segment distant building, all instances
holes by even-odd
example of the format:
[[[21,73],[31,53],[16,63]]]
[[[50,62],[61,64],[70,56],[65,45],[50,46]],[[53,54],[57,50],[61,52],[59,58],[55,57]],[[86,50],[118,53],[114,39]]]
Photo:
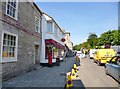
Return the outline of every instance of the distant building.
[[[67,41],[64,42],[68,48],[72,51],[73,49],[73,43],[70,39],[70,32],[65,32],[65,40]]]
[[[31,2],[28,2],[25,0],[26,2],[17,2],[17,0],[9,0],[9,2],[0,2],[0,25],[3,25],[1,26],[0,27],[0,51],[0,61],[2,65],[2,74],[3,80],[5,80],[17,75],[18,75],[24,72],[29,71],[35,66],[40,64],[40,57],[41,35],[41,20],[42,14],[38,7],[37,7],[35,3]]]

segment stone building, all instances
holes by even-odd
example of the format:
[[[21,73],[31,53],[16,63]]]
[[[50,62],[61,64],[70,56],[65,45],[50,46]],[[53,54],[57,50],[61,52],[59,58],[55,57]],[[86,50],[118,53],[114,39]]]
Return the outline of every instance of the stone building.
[[[42,14],[41,12],[34,2],[17,2],[17,0],[13,0],[16,2],[12,2],[12,0],[9,0],[9,2],[0,2],[0,55],[0,61],[2,65],[2,76],[3,80],[5,80],[18,75],[24,72],[30,71],[30,70],[34,68],[34,66],[39,65],[40,63],[40,59],[41,33],[41,18]]]
[[[67,41],[64,42],[68,48],[72,51],[73,49],[73,44],[70,38],[70,33],[69,32],[65,32],[65,40]]]
[[[65,43],[64,41],[66,48],[66,56],[69,57],[74,56],[73,51],[72,53],[73,48],[73,44],[70,38],[70,32],[65,32]]]

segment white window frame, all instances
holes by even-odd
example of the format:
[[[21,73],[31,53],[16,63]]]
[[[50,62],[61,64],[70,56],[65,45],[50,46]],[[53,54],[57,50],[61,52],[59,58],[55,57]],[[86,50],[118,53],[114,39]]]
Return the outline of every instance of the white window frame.
[[[18,47],[18,35],[11,33],[7,31],[2,31],[2,38],[1,42],[2,40],[1,45],[1,54],[0,61],[1,63],[8,62],[13,62],[17,61],[17,57]],[[16,46],[15,50],[15,54],[14,55],[16,56],[12,57],[3,57],[5,58],[2,57],[3,45],[4,35],[5,33],[9,35],[15,36],[16,37],[16,41],[15,48]]]
[[[47,21],[47,31],[46,32],[51,34],[55,33],[53,31],[54,25],[52,21]],[[51,31],[52,29],[51,33],[50,31],[48,31],[48,23],[51,23],[52,27]]]
[[[40,17],[39,19],[36,15],[35,18],[35,32],[41,33],[40,32]],[[39,24],[38,22],[39,26],[37,26],[36,24],[36,19],[39,20]],[[36,31],[36,26],[38,27],[38,31]]]
[[[55,23],[54,25],[54,32],[55,36],[58,36],[58,30],[59,30],[57,25]]]
[[[60,29],[60,37],[62,40],[63,36],[62,38],[62,33]]]
[[[12,15],[7,14],[7,12],[8,0],[6,0],[6,15],[16,20],[18,20],[18,0],[16,0],[16,6],[15,17],[10,16]]]
[[[60,30],[61,29],[57,28],[57,36],[60,37]]]

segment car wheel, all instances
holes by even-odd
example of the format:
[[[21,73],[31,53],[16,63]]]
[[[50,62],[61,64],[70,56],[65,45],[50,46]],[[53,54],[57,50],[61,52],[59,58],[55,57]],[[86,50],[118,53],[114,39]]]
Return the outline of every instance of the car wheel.
[[[95,63],[96,63],[95,59],[94,62]]]
[[[105,74],[108,75],[108,72],[106,68],[105,69]]]
[[[100,61],[97,61],[97,65],[100,66],[101,66],[101,65]]]

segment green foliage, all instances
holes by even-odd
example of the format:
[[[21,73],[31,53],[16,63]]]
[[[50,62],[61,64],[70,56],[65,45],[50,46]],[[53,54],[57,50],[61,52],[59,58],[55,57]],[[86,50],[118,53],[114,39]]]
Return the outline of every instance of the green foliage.
[[[110,30],[106,32],[105,32],[102,34],[101,35],[99,40],[99,44],[97,45],[101,45],[100,46],[105,44],[108,43],[112,43],[114,39],[114,33],[112,32],[115,32]]]
[[[114,32],[114,36],[113,45],[120,45],[120,29]]]
[[[97,40],[98,42],[97,38],[98,39],[96,34],[94,33],[93,33],[89,35],[87,40],[87,44],[89,44],[90,48],[95,48],[97,45]]]
[[[111,43],[113,45],[120,45],[120,39],[119,41],[120,35],[120,30],[114,30],[112,31],[110,30],[106,32],[102,34],[101,33],[100,39],[98,45],[101,45],[99,46],[106,44],[107,43]]]
[[[89,50],[89,49],[94,48],[101,48],[101,46],[106,44],[107,43],[111,43],[113,45],[120,45],[120,29],[118,30],[111,30],[113,31],[110,30],[106,32],[102,33],[100,37],[96,37],[98,36],[94,33],[90,34],[88,37],[87,41],[81,44],[74,46],[74,50],[81,50],[79,49],[83,46],[81,45],[84,44],[84,47]]]
[[[53,49],[54,52],[58,52],[58,49],[56,48]]]

